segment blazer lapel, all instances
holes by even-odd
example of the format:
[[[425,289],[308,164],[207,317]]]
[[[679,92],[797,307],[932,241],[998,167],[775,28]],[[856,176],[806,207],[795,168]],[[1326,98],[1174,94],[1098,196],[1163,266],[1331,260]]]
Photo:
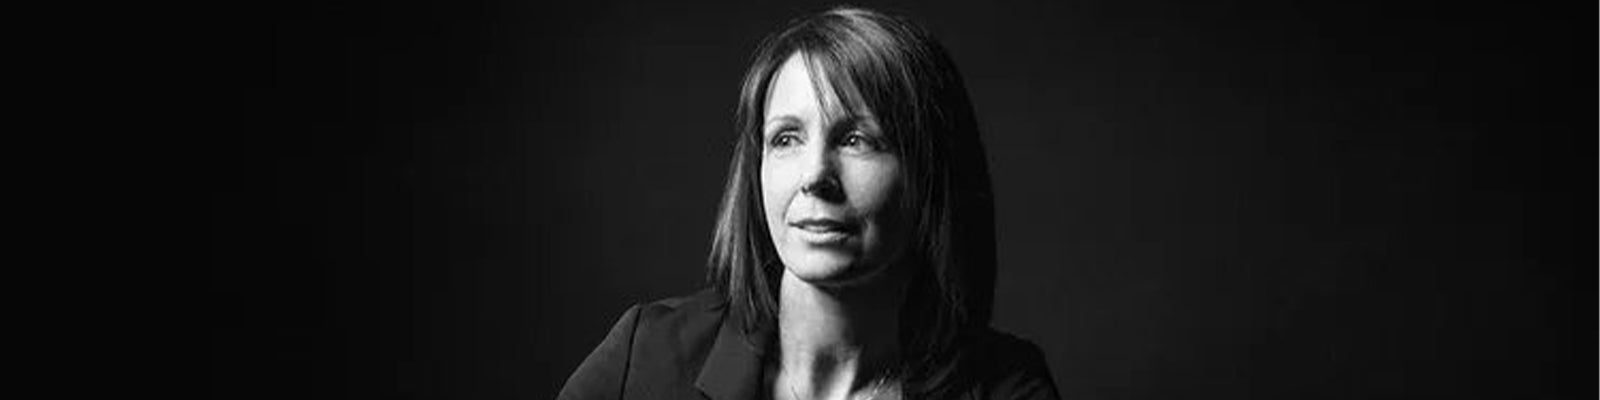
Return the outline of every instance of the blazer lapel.
[[[751,337],[743,333],[739,326],[740,319],[735,311],[736,307],[729,306],[728,317],[723,320],[716,339],[695,381],[695,386],[711,400],[754,400],[767,398],[762,392],[764,370],[762,360],[766,342],[766,335],[758,335]]]

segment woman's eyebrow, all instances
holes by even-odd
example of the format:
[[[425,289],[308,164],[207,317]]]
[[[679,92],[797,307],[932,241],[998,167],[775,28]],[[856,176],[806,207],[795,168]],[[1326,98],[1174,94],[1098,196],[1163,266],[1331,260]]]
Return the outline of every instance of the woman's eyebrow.
[[[800,120],[799,118],[792,115],[781,115],[770,118],[765,125],[770,130],[774,125],[783,124],[799,124]]]
[[[878,120],[876,116],[869,112],[861,112],[853,115],[850,121],[852,123],[860,125],[875,126],[878,124]]]
[[[842,127],[850,127],[860,129],[878,129],[878,121],[876,117],[869,112],[858,112],[845,116],[836,122],[835,124]]]

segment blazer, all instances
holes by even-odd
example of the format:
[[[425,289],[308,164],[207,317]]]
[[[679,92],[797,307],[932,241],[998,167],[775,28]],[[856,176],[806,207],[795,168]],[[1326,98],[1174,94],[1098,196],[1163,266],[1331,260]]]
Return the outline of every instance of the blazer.
[[[712,290],[705,290],[692,295],[636,305],[627,310],[598,347],[593,350],[569,378],[558,396],[557,400],[633,400],[656,399],[714,400],[758,400],[770,397],[764,388],[763,367],[771,335],[746,335],[738,326],[726,301]],[[979,343],[971,361],[979,372],[976,382],[956,397],[963,399],[1021,399],[1056,400],[1059,396],[1039,348],[1028,341],[990,329]]]

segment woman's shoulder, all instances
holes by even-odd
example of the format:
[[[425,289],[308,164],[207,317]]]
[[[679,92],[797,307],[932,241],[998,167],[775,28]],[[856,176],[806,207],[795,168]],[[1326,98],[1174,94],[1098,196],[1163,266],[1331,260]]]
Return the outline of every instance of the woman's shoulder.
[[[684,363],[702,361],[713,345],[725,315],[725,303],[719,294],[710,290],[704,290],[693,294],[636,304],[625,311],[602,342],[579,366],[564,386],[557,399],[567,400],[623,398],[623,387],[648,388],[650,393],[676,393],[666,398],[698,395],[688,383],[693,381],[694,376]]]
[[[997,361],[1002,360],[1015,360],[1019,358],[1036,358],[1042,360],[1043,354],[1041,348],[1032,341],[1004,331],[992,328],[985,328],[977,334],[973,344],[976,349]]]
[[[670,312],[679,311],[684,312],[707,311],[719,311],[726,303],[722,296],[715,290],[711,288],[706,288],[695,292],[680,296],[661,299],[638,304],[641,310],[651,310],[659,312]]]
[[[720,323],[723,317],[726,303],[718,293],[710,288],[687,295],[667,298],[637,304],[626,313],[636,314],[637,328],[696,328],[713,327],[708,333],[715,333],[714,326]]]
[[[1038,345],[1027,339],[996,329],[987,328],[977,334],[971,344],[971,366],[983,393],[976,398],[993,399],[1058,399],[1059,395],[1043,352]]]

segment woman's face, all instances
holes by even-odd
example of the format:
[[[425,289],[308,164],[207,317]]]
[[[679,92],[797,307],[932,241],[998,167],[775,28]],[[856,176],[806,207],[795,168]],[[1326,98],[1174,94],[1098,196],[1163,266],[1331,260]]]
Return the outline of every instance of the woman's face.
[[[763,155],[761,163],[761,184],[767,225],[775,247],[788,272],[809,283],[843,285],[870,279],[894,262],[905,245],[906,231],[897,199],[902,177],[899,157],[892,153],[870,109],[845,110],[828,85],[813,85],[814,77],[803,56],[798,53],[789,57],[775,74],[763,116]],[[821,76],[814,82],[827,82]]]

